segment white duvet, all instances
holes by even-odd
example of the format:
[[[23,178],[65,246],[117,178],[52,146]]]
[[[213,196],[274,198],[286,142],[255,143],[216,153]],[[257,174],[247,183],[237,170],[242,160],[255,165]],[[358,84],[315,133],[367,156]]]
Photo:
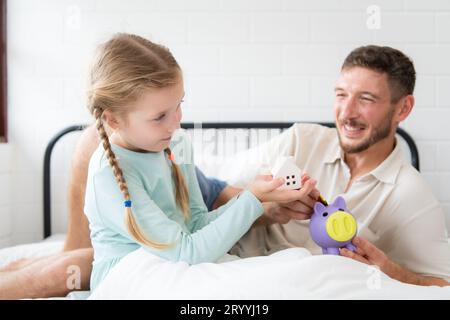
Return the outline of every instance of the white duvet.
[[[183,262],[170,262],[156,257],[141,249],[131,253],[122,259],[92,294],[90,299],[450,299],[450,288],[425,287],[403,284],[390,278],[375,268],[341,256],[312,256],[306,249],[294,248],[281,251],[269,256],[241,259],[228,255],[219,263],[206,263],[190,266]]]

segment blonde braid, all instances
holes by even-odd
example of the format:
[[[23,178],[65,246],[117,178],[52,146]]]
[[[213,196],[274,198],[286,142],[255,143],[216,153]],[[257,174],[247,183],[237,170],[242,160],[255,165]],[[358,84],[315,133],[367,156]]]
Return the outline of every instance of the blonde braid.
[[[190,215],[189,198],[189,194],[187,186],[183,175],[179,166],[175,163],[174,159],[173,154],[170,148],[166,148],[164,151],[166,152],[168,156],[171,161],[172,172],[172,176],[175,184],[176,194],[176,202],[179,207],[182,211],[185,219],[189,219]]]
[[[93,114],[96,121],[96,127],[108,160],[125,201],[125,203],[129,203],[130,205],[125,205],[125,223],[130,234],[139,242],[147,246],[153,247],[157,249],[163,249],[173,245],[151,241],[141,231],[132,213],[131,206],[130,197],[126,181],[125,180],[122,169],[120,167],[116,157],[112,150],[108,135],[105,130],[102,118],[103,112],[102,108],[94,107]]]

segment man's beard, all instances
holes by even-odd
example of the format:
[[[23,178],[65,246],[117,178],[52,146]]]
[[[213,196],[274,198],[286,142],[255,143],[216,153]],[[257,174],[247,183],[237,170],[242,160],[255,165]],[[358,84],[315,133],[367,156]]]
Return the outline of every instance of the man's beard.
[[[344,153],[358,153],[362,152],[366,150],[378,142],[386,138],[390,135],[392,126],[392,121],[395,110],[396,109],[392,108],[387,115],[387,119],[380,124],[379,126],[375,127],[373,132],[370,137],[369,137],[357,145],[353,146],[349,145],[344,145],[341,138],[341,134],[338,129],[338,136],[341,148],[343,149]],[[359,125],[359,122],[351,119],[352,120],[340,120],[339,123],[341,127],[347,124],[353,126]]]

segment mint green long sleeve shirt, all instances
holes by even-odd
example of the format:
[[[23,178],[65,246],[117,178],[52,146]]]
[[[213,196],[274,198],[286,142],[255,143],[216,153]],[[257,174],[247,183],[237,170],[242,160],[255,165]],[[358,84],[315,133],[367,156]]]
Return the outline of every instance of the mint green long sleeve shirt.
[[[186,221],[175,200],[175,187],[172,177],[171,164],[164,152],[152,152],[144,153],[131,151],[116,145],[111,145],[123,171],[132,202],[132,211],[138,225],[147,238],[160,243],[171,243],[172,247],[160,249],[144,246],[145,250],[162,258],[172,261],[184,261],[190,264],[215,261],[227,252],[245,233],[263,212],[263,208],[259,200],[250,191],[245,191],[216,210],[209,212],[204,204],[196,176],[191,145],[185,133],[179,130],[172,140],[171,148],[176,156],[186,182],[189,192],[190,218]],[[91,279],[91,291],[95,288],[115,264],[127,254],[143,246],[134,239],[128,231],[125,224],[125,215],[124,200],[101,144],[92,156],[89,167],[85,201],[85,213],[88,217],[94,254],[93,269]]]

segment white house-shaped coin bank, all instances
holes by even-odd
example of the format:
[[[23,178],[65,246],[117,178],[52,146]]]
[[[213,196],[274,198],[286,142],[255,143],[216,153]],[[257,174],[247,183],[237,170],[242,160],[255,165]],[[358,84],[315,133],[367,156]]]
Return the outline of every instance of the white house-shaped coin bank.
[[[295,164],[294,157],[289,156],[287,157],[280,157],[276,162],[271,171],[273,178],[283,178],[285,181],[284,185],[278,189],[299,189],[301,186],[301,169]]]

